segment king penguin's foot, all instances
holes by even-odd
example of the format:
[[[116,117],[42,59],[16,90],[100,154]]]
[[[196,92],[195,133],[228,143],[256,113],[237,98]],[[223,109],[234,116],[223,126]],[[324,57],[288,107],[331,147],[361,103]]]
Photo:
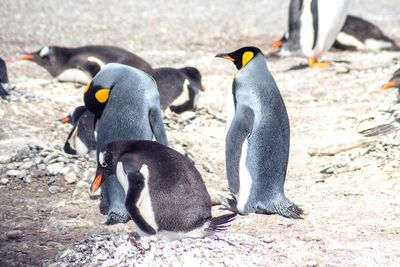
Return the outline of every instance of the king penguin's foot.
[[[121,214],[111,211],[108,215],[108,217],[105,223],[107,225],[112,225],[120,223],[126,223],[128,222],[130,218],[128,214],[125,211],[125,214]]]
[[[303,210],[300,208],[295,204],[285,197],[282,200],[278,201],[273,201],[269,204],[267,206],[263,205],[262,207],[259,206],[256,211],[256,213],[265,214],[278,214],[283,216],[283,217],[295,219],[302,219]]]
[[[325,68],[331,66],[331,62],[329,61],[318,61],[318,59],[314,57],[312,57],[308,59],[309,66],[315,68]]]

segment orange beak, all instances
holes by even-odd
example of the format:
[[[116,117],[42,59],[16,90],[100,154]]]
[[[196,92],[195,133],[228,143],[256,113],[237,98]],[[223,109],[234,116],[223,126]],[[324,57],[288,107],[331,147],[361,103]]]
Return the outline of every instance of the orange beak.
[[[388,82],[381,87],[386,90],[395,86],[396,83],[394,81],[390,81]]]
[[[234,59],[228,55],[224,53],[222,54],[217,54],[216,57],[218,57],[226,59],[230,61],[234,62]]]
[[[92,193],[95,193],[101,185],[103,181],[103,174],[101,173],[96,173],[96,177],[95,177],[94,181],[93,181],[90,189]]]
[[[29,60],[33,59],[33,55],[29,54],[23,54],[19,56],[19,59],[22,60]]]
[[[70,123],[71,121],[71,117],[69,116],[66,117],[58,120],[61,122],[64,123]]]
[[[272,46],[273,49],[276,49],[281,47],[281,46],[285,43],[281,41],[276,41]]]

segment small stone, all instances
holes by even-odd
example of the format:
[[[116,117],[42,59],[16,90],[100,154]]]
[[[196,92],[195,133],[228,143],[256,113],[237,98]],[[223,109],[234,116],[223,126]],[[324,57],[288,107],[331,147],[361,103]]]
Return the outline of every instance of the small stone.
[[[326,167],[328,168],[324,168],[324,169],[320,171],[320,173],[325,174],[333,174],[335,171],[336,170],[332,167]]]
[[[46,165],[44,164],[40,164],[38,165],[37,166],[38,170],[45,170],[46,169]]]
[[[36,157],[35,160],[34,159],[36,165],[37,165],[43,162],[43,158],[39,157]]]
[[[14,177],[19,177],[21,175],[22,171],[16,170],[8,170],[6,173],[7,176]]]
[[[68,174],[71,170],[69,166],[67,166],[63,167],[60,171],[60,174],[64,175]]]
[[[30,175],[26,176],[23,180],[25,181],[23,182],[30,183],[32,182],[32,177],[33,176]]]
[[[54,153],[51,153],[45,157],[46,158],[42,161],[47,164],[48,163],[53,159],[57,158],[59,156],[58,153],[52,152]]]
[[[12,240],[14,240],[21,239],[23,235],[23,232],[19,230],[13,230],[6,233],[6,235],[7,239]]]
[[[61,188],[57,186],[53,185],[54,186],[50,186],[48,189],[48,191],[52,194],[53,194],[57,193],[61,191]]]
[[[206,172],[210,173],[214,173],[214,170],[211,164],[207,162],[204,162],[203,164],[203,168]]]
[[[41,177],[46,175],[45,171],[41,170],[33,170],[31,173],[32,177]]]
[[[6,156],[0,156],[0,164],[6,164],[11,162],[11,161],[10,157]]]
[[[0,180],[0,184],[5,185],[9,183],[9,179],[5,178],[1,178]]]
[[[64,167],[64,163],[62,162],[56,162],[58,163],[53,163],[47,166],[46,168],[48,172],[52,175],[56,175],[60,173],[61,169]]]
[[[76,182],[77,178],[76,174],[72,172],[67,173],[64,177],[64,178],[67,184],[72,184]]]
[[[29,161],[28,161],[26,162],[25,162],[19,166],[19,169],[22,170],[30,169],[33,165],[33,162]]]
[[[187,111],[185,112],[181,114],[180,115],[180,119],[178,120],[183,121],[187,121],[195,118],[196,117],[196,113],[192,111]]]

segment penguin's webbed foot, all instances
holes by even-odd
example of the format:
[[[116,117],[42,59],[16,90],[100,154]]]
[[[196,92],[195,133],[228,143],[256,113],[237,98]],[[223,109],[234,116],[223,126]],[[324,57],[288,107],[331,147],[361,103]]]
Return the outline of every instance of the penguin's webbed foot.
[[[130,219],[128,215],[121,215],[114,212],[110,212],[108,215],[108,217],[105,223],[107,225],[112,225],[120,223],[127,223],[129,220]]]
[[[281,201],[276,203],[276,202],[271,205],[273,207],[266,208],[262,207],[258,207],[256,211],[256,213],[263,214],[278,214],[282,216],[287,218],[298,219],[303,219],[302,215],[304,211],[295,204],[286,198],[285,199]]]
[[[310,67],[315,68],[325,68],[331,66],[331,62],[329,61],[318,61],[318,59],[314,57],[310,58],[309,58],[308,62]]]
[[[128,237],[131,244],[139,250],[141,255],[144,255],[146,251],[146,249],[142,246],[140,242],[138,242],[139,237],[137,233],[133,232],[134,233],[128,233]]]

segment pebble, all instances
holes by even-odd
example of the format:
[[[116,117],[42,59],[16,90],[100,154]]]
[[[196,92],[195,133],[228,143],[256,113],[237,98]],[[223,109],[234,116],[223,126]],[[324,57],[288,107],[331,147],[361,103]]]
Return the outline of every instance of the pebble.
[[[6,156],[0,156],[0,164],[6,164],[11,162],[11,161],[10,157]]]
[[[6,232],[6,235],[7,239],[11,240],[15,240],[20,239],[23,237],[23,232],[19,230],[14,230]]]
[[[18,177],[24,172],[17,170],[15,170],[11,169],[13,170],[8,170],[6,173],[7,176],[14,177]]]
[[[61,188],[58,186],[52,185],[54,186],[50,186],[48,189],[48,191],[52,194],[53,194],[57,193],[61,191]]]
[[[67,184],[72,184],[76,182],[77,181],[77,177],[75,173],[74,172],[71,172],[67,173],[64,177],[64,178]]]
[[[43,162],[46,164],[48,163],[53,159],[57,158],[59,155],[59,154],[54,152],[52,153],[51,153],[44,158]]]
[[[62,168],[59,173],[63,175],[64,175],[68,174],[71,170],[69,166],[66,166]]]
[[[195,118],[196,117],[196,113],[192,111],[187,111],[181,114],[180,115],[179,121],[187,121]]]
[[[211,164],[207,162],[204,162],[203,164],[203,168],[206,172],[210,173],[214,173],[214,170]]]
[[[32,168],[32,167],[34,164],[34,163],[30,161],[25,161],[27,162],[22,163],[19,167],[20,170],[24,170]]]
[[[23,182],[30,183],[32,182],[32,177],[33,176],[30,175],[26,176],[23,180],[25,181]]]
[[[9,179],[5,178],[1,178],[0,180],[0,184],[5,185],[7,185],[9,183]]]
[[[64,163],[62,162],[56,162],[58,163],[53,163],[47,166],[46,168],[48,172],[52,175],[56,175],[60,173],[61,169],[64,167]]]

